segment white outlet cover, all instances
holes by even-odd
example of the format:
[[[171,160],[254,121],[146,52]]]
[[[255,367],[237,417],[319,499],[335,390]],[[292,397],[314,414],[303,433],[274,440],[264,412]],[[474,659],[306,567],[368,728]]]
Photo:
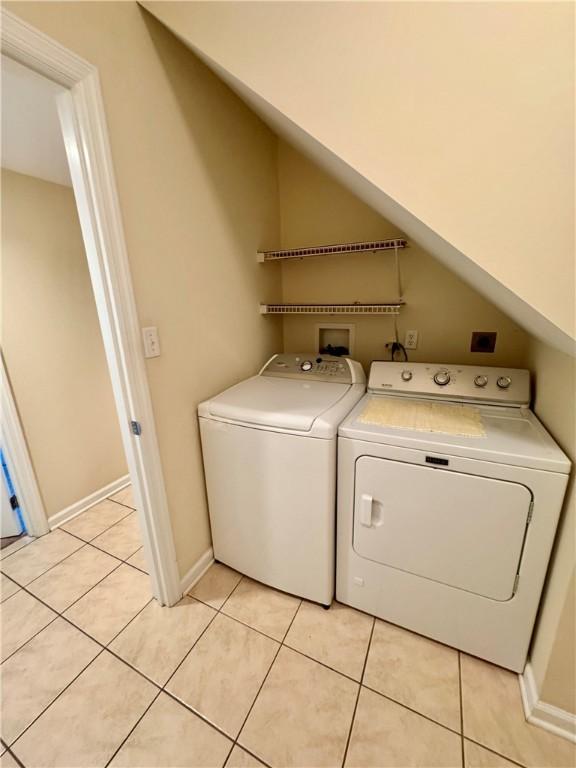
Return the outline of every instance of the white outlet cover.
[[[405,336],[405,340],[404,347],[407,349],[416,349],[418,345],[418,330],[407,330]]]

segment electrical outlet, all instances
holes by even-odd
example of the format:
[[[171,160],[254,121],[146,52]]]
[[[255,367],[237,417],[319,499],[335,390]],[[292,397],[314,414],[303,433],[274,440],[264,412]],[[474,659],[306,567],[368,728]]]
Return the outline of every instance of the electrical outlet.
[[[157,328],[155,327],[144,327],[142,331],[144,346],[144,356],[147,358],[151,358],[160,356],[160,346]]]
[[[408,330],[405,335],[405,339],[404,348],[413,350],[416,349],[418,345],[418,330]]]

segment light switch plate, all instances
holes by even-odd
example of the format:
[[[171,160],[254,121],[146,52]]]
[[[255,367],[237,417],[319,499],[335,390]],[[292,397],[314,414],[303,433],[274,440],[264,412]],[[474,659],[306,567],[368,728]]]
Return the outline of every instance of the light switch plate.
[[[160,356],[160,345],[157,327],[146,327],[142,328],[142,332],[144,345],[144,356],[147,358],[151,358]]]

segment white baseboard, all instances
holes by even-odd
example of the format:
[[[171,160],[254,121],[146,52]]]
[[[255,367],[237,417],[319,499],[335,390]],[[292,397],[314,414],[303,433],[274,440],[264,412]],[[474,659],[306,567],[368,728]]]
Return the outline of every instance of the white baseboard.
[[[96,504],[126,487],[130,482],[130,475],[125,475],[102,488],[97,490],[80,500],[49,517],[48,522],[51,530],[56,528],[80,514]]]
[[[527,721],[534,725],[538,726],[570,741],[576,743],[576,715],[549,704],[540,700],[536,682],[531,664],[528,662],[523,673],[519,675],[522,700]]]
[[[214,561],[214,556],[212,547],[210,547],[197,561],[181,580],[180,582],[182,593],[185,594],[198,582]]]

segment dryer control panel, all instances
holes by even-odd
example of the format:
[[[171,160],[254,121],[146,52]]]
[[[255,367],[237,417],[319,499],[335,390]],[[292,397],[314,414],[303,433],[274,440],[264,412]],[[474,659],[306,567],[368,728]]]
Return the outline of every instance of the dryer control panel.
[[[362,368],[359,363],[348,358],[312,353],[282,353],[276,355],[268,361],[261,371],[259,375],[289,378],[294,378],[328,382],[349,384],[365,382],[365,376]]]
[[[517,406],[530,406],[530,374],[528,370],[463,365],[375,361],[371,366],[368,387],[368,392],[405,396]]]

